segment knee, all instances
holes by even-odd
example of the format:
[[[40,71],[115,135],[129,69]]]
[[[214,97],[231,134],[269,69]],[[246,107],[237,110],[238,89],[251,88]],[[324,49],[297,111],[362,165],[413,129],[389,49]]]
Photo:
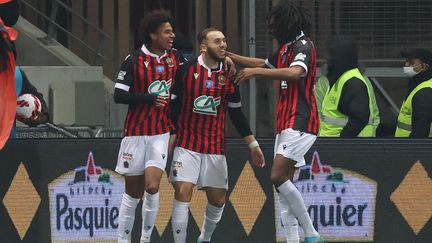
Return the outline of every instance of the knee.
[[[219,199],[221,200],[215,200],[217,201],[210,202],[210,204],[218,208],[222,208],[225,204],[225,201],[227,200],[223,199]]]
[[[283,177],[281,173],[276,173],[272,172],[270,178],[271,181],[273,185],[277,187],[281,185],[283,182],[281,184],[282,178]]]
[[[190,202],[192,195],[193,187],[191,187],[187,185],[180,185],[182,186],[175,185],[175,199],[181,201],[186,202]]]
[[[211,205],[218,208],[222,208],[225,205],[226,201],[226,196],[224,196],[222,197],[209,199],[208,202]]]
[[[148,183],[146,186],[146,192],[152,194],[154,194],[158,192],[159,190],[159,183]]]

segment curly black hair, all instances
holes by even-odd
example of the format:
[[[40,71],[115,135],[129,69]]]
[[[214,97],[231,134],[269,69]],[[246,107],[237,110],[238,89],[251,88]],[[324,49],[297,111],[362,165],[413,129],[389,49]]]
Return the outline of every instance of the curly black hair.
[[[268,17],[269,25],[269,30],[272,35],[276,38],[279,44],[283,44],[295,40],[296,36],[300,35],[302,30],[308,36],[311,30],[310,14],[308,10],[303,7],[297,5],[290,1],[282,1],[280,4],[274,7]]]
[[[141,39],[140,38],[141,43],[149,44],[151,39],[150,36],[151,33],[156,33],[158,28],[163,24],[168,22],[169,23],[173,26],[173,20],[169,11],[164,9],[158,9],[147,13],[142,19],[140,23],[139,35]]]

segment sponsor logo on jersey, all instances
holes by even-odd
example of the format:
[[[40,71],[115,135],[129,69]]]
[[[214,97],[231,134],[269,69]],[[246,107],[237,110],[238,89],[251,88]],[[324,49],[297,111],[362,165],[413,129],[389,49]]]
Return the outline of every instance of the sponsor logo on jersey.
[[[306,54],[302,53],[299,53],[295,56],[294,61],[305,61],[306,58]]]
[[[164,73],[165,69],[166,68],[162,65],[157,65],[156,70],[158,74],[160,74]]]
[[[217,107],[218,105],[219,107],[221,98],[219,97],[215,98],[211,96],[202,95],[202,96],[197,97],[194,102],[194,107],[193,112],[198,113],[209,115],[217,115]]]
[[[126,75],[126,71],[119,71],[117,78],[119,80],[124,80],[124,76]]]
[[[148,89],[148,93],[153,94],[159,95],[165,98],[168,98],[170,94],[170,90],[172,82],[172,79],[167,80],[169,81],[161,80],[157,80],[151,83]]]
[[[206,80],[206,88],[211,89],[209,88],[213,88],[214,84],[213,86],[213,81],[211,80]]]

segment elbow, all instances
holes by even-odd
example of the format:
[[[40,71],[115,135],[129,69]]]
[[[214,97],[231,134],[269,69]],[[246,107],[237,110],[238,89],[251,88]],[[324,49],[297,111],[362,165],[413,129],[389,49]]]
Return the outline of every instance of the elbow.
[[[124,99],[124,96],[122,95],[122,91],[121,91],[117,89],[116,89],[114,93],[114,97],[113,95],[114,101],[116,103],[123,104],[127,104],[126,103]]]
[[[121,103],[121,98],[119,97],[120,96],[115,93],[113,97],[115,103]]]

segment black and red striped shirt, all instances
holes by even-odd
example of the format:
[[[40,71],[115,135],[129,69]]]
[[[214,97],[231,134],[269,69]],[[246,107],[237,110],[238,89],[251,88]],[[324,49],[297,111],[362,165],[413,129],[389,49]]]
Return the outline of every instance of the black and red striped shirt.
[[[234,108],[241,107],[239,87],[234,84],[234,80],[229,78],[222,63],[220,63],[218,70],[212,70],[205,65],[200,55],[196,60],[184,64],[178,73],[173,91],[173,99],[180,99],[180,111],[177,123],[177,146],[196,152],[208,154],[224,154],[225,148],[225,127],[227,107]]]
[[[129,105],[124,128],[125,136],[131,136],[154,135],[166,133],[172,129],[172,124],[169,118],[169,103],[172,87],[174,83],[174,78],[179,65],[184,61],[182,56],[175,50],[166,51],[161,57],[149,51],[144,44],[141,49],[128,56],[123,63],[119,72],[116,83],[115,88],[124,90],[136,94],[155,94],[167,97],[168,103],[164,108],[157,107],[150,103],[138,102]]]
[[[316,73],[316,51],[314,45],[311,40],[303,35],[297,37],[296,41],[282,45],[278,52],[266,60],[266,64],[271,68],[283,68],[295,66],[302,66],[306,71],[305,75],[301,79],[294,81],[288,81],[280,80],[279,97],[276,113],[277,129],[278,133],[288,128],[317,135],[319,128],[319,120],[314,93],[314,89]]]

